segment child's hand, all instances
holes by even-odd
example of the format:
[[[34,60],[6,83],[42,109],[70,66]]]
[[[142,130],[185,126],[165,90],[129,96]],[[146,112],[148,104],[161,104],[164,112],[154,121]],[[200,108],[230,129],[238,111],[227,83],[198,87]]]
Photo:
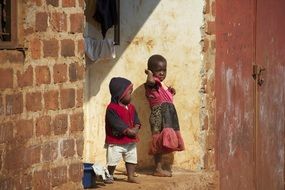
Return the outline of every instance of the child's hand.
[[[136,133],[134,129],[128,128],[125,130],[125,133],[128,137],[133,138],[137,137],[136,136]]]
[[[169,91],[174,95],[176,94],[176,90],[172,87],[168,87]]]
[[[138,134],[140,127],[140,125],[136,124],[134,128],[133,129],[136,134]]]
[[[147,69],[145,69],[145,74],[149,75],[153,75],[152,71]]]

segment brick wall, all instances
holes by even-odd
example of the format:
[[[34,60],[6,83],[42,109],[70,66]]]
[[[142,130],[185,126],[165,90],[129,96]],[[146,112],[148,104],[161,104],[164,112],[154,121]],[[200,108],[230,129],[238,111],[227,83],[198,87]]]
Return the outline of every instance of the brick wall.
[[[84,0],[26,0],[19,1],[22,5],[21,11],[25,15],[21,15],[22,24],[25,53],[15,50],[0,50],[0,189],[48,189],[81,186],[82,168],[81,161],[83,146],[83,92],[84,66],[83,32],[84,21],[83,6]]]
[[[215,122],[215,110],[214,87],[215,63],[215,0],[205,0],[204,15],[205,20],[205,24],[203,30],[203,42],[202,40],[203,50],[204,64],[201,72],[202,82],[200,91],[201,95],[201,107],[200,120],[202,125],[202,129],[206,136],[204,164],[205,169],[208,170],[214,171],[216,170],[215,155],[216,157],[215,146],[215,139],[216,135]]]
[[[214,92],[215,88],[214,84],[215,74],[215,57],[216,49],[215,44],[216,40],[215,29],[215,11],[216,9],[215,0],[205,0],[204,13],[204,25],[202,29],[203,39],[201,43],[202,47],[203,61],[203,66],[200,73],[202,78],[202,82],[200,90],[201,98],[200,121],[203,133],[205,134],[205,146],[204,163],[204,167],[205,171],[212,174],[214,179],[212,183],[209,183],[209,189],[220,189],[219,182],[219,173],[217,169],[216,160],[217,155],[216,146],[216,138],[215,115],[215,96]]]

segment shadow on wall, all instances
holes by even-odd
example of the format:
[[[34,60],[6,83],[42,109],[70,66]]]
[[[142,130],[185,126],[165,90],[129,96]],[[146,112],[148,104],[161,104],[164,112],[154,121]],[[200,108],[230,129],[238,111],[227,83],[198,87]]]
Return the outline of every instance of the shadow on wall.
[[[115,47],[116,49],[116,58],[112,60],[105,60],[93,62],[86,56],[87,73],[86,80],[87,81],[85,101],[87,102],[94,96],[96,96],[99,91],[102,82],[119,59],[130,44],[133,39],[156,7],[159,4],[160,0],[120,0],[120,45]],[[86,24],[85,35],[98,39],[103,39],[100,31],[100,25],[92,18],[94,14],[95,10],[95,0],[85,0],[86,4],[85,16],[86,18]],[[110,28],[107,33],[107,38],[113,38],[113,28]],[[89,81],[91,78],[92,75],[92,81]]]
[[[151,138],[151,130],[148,123],[149,119],[150,111],[149,105],[144,95],[145,94],[144,83],[134,90],[134,91],[132,95],[132,102],[135,106],[139,116],[142,125],[141,129],[139,133],[139,138],[140,140],[137,146],[138,156],[138,160],[139,166],[138,164],[139,169],[142,166],[150,165],[152,163],[147,163],[152,159],[150,158],[146,159],[146,157],[150,157],[150,155],[148,155],[148,151],[149,145]]]

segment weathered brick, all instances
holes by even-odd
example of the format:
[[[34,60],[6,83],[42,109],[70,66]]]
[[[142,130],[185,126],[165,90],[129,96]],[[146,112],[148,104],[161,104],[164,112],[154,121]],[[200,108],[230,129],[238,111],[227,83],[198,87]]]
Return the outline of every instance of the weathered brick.
[[[211,102],[211,109],[213,110],[209,111],[208,127],[208,128],[213,131],[217,131],[216,127],[217,128],[218,127],[214,124],[216,124],[215,121],[215,116],[216,116],[214,111],[213,111],[216,105],[214,102],[215,101]]]
[[[52,185],[53,187],[67,182],[67,167],[65,166],[60,166],[55,168],[54,167],[51,171],[52,175]]]
[[[63,89],[61,90],[60,91],[60,97],[61,107],[62,109],[71,108],[75,106],[75,90],[73,89]]]
[[[2,167],[3,165],[2,162],[3,164],[3,160],[2,157],[3,159],[5,149],[3,147],[1,148],[0,149],[0,159],[1,157],[0,162],[0,171],[2,171]],[[1,181],[3,180],[0,180],[0,190],[1,188]]]
[[[215,134],[210,132],[210,133],[207,134],[206,141],[206,146],[207,150],[213,150],[215,147],[215,141],[216,137]]]
[[[51,134],[51,117],[49,116],[42,116],[36,119],[36,126],[35,124],[36,130],[36,136],[47,136]]]
[[[32,137],[33,135],[33,120],[31,119],[29,120],[18,120],[16,123],[15,127],[16,131],[15,138],[19,141],[25,141]]]
[[[208,130],[208,116],[204,116],[200,119],[202,119],[202,124],[203,122],[202,129],[203,130]]]
[[[214,49],[216,48],[216,42],[217,41],[213,40],[211,42],[211,48]]]
[[[61,155],[65,158],[71,157],[74,156],[75,152],[75,143],[73,139],[66,139],[68,140],[63,140],[60,145],[60,149]]]
[[[67,65],[65,64],[55,64],[53,67],[53,73],[54,83],[59,83],[66,82],[67,80]]]
[[[13,176],[14,178],[15,189],[19,190],[24,189],[22,190],[27,189],[32,189],[32,178],[31,174],[26,172],[24,175],[18,176]]]
[[[1,69],[0,67],[0,89],[11,88],[13,88],[13,69],[9,68],[5,69]]]
[[[84,17],[83,13],[76,13],[74,14],[70,14],[70,22],[71,26],[70,31],[72,33],[81,33],[83,32],[84,24]]]
[[[17,82],[19,87],[32,86],[33,82],[33,70],[32,66],[29,66],[27,69],[22,72],[18,71],[17,74]]]
[[[77,154],[80,158],[81,156],[82,158],[83,154],[84,140],[82,139],[76,139],[76,146]]]
[[[84,56],[85,52],[85,46],[84,48],[85,44],[84,46],[84,40],[79,40],[77,43],[77,52],[79,57],[80,57]]]
[[[59,47],[58,40],[54,39],[50,39],[52,40],[44,40],[43,43],[43,49],[44,57],[58,57]]]
[[[16,94],[6,95],[6,115],[17,114],[22,113],[23,111],[23,97],[22,93],[18,93]]]
[[[206,39],[204,39],[203,52],[207,52],[209,48],[209,41],[206,37]]]
[[[205,14],[209,14],[210,10],[210,5],[209,1],[211,0],[206,0],[205,2],[205,6],[203,12]]]
[[[8,62],[8,54],[7,50],[5,50],[7,51],[4,50],[0,51],[0,61],[1,59],[0,64],[4,64],[4,63]]]
[[[62,114],[60,115],[56,115],[53,122],[53,126],[54,134],[56,135],[65,134],[67,131],[68,126],[68,122],[67,115],[66,114]]]
[[[62,6],[65,7],[75,7],[76,3],[75,0],[62,0]]]
[[[48,67],[49,66],[37,66],[35,69],[36,83],[37,85],[44,84],[50,84],[51,80],[50,71]]]
[[[209,21],[207,24],[207,28],[205,32],[208,34],[213,35],[211,34],[215,34],[215,22],[213,21]]]
[[[69,168],[69,180],[73,181],[74,182],[78,182],[82,180],[83,169],[82,164],[83,163],[74,163],[70,165]]]
[[[216,163],[215,160],[215,152],[213,151],[208,151],[204,156],[203,161],[204,159],[204,168],[207,170],[215,170]]]
[[[42,147],[42,160],[43,162],[52,161],[56,160],[58,156],[58,144],[54,142],[49,142],[51,143],[44,144]]]
[[[40,163],[41,149],[41,147],[37,145],[35,146],[33,146],[26,148],[24,161],[24,165],[27,165],[29,167],[33,165],[33,164]]]
[[[11,59],[10,57],[11,63],[16,63],[23,64],[25,59],[24,53],[21,51],[12,51],[11,54]]]
[[[37,5],[37,6],[41,6],[42,4],[41,0],[31,0],[32,2],[33,3]]]
[[[77,81],[77,74],[76,65],[77,64],[73,63],[69,65],[69,78],[71,82]]]
[[[32,181],[33,187],[35,190],[45,190],[52,189],[51,186],[51,172],[50,174],[49,170],[42,170],[38,171],[34,171],[33,177]]]
[[[37,38],[36,38],[30,41],[30,47],[31,55],[32,59],[39,59],[41,58],[41,54],[42,46],[41,41]]]
[[[65,39],[61,41],[61,55],[65,57],[67,57],[74,56],[75,54],[75,45],[74,40],[69,39]]]
[[[0,94],[0,115],[4,115],[5,109],[3,98]]]
[[[47,30],[48,22],[48,14],[45,12],[40,12],[36,13],[36,21],[35,28],[37,32],[45,32]]]
[[[35,33],[35,32],[34,28],[30,26],[31,27],[24,28],[24,35],[27,36],[28,36]]]
[[[214,0],[211,5],[212,13],[212,14],[215,18],[216,14],[216,5]]]
[[[70,130],[71,132],[78,131],[83,131],[84,127],[84,124],[83,113],[74,113],[76,114],[72,114],[70,117]]]
[[[76,107],[82,107],[83,105],[83,99],[84,101],[83,93],[83,89],[81,88],[82,89],[77,89],[76,99],[77,103],[76,101]]]
[[[4,161],[4,168],[8,170],[19,170],[23,168],[24,168],[24,159],[23,159],[25,155],[25,148],[22,146],[18,146],[20,147],[13,147],[13,149],[8,149],[6,153],[6,155]]]
[[[215,83],[213,82],[215,82],[213,78],[209,78],[207,82],[206,91],[209,92],[214,92],[215,88]],[[213,104],[213,100],[211,96],[207,96],[207,99],[206,100],[208,105],[211,106]]]
[[[7,176],[3,176],[0,180],[0,189],[3,190],[10,190],[14,189],[14,183],[12,178]]]
[[[7,63],[7,62],[15,64],[16,63],[21,63],[21,64],[23,63],[25,59],[24,57],[24,53],[20,51],[7,50],[5,51],[6,50],[1,50],[0,53],[0,61],[1,59],[0,63]]]
[[[38,111],[42,110],[42,96],[41,92],[33,92],[31,93],[27,93],[26,96],[26,107],[27,111]]]
[[[59,102],[58,98],[59,96],[59,92],[55,90],[50,91],[46,92],[44,94],[45,109],[50,110],[57,110],[59,107]]]
[[[78,0],[79,4],[79,7],[83,8],[84,6],[84,2],[85,4],[84,0]]]
[[[71,82],[73,82],[78,80],[82,80],[84,76],[84,65],[80,65],[77,63],[72,63],[71,65],[70,63],[69,70],[69,77]]]
[[[4,123],[0,124],[0,143],[3,143],[11,141],[13,138],[14,123],[10,122],[6,122],[8,123]]]
[[[67,15],[63,12],[56,12],[52,13],[51,17],[50,22],[52,26],[55,31],[60,32],[67,31]]]
[[[49,5],[53,5],[51,6],[58,7],[59,5],[59,0],[46,0],[46,4]]]
[[[209,156],[207,152],[205,155],[204,153],[203,159],[204,165],[204,169],[208,169],[209,168],[208,165],[208,161],[209,157],[208,159]]]

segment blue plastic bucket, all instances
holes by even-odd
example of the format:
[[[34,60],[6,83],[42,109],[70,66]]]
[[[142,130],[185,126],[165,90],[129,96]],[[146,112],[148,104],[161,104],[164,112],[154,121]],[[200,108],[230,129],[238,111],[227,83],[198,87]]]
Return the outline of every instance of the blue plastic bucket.
[[[96,184],[96,176],[93,170],[92,165],[94,164],[88,163],[83,163],[83,174],[82,183],[84,188],[91,188],[95,186]]]

